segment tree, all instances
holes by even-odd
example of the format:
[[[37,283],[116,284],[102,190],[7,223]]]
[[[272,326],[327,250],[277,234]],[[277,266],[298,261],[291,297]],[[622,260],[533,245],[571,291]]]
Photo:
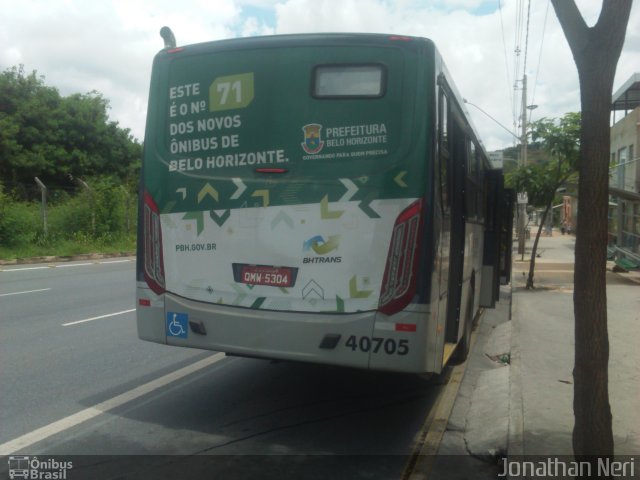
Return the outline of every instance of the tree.
[[[130,130],[120,128],[117,123],[108,119],[109,102],[100,93],[95,91],[85,94],[74,94],[63,98],[55,88],[46,86],[43,78],[36,73],[26,74],[21,66],[10,68],[0,73],[0,178],[15,185],[33,185],[33,177],[37,176],[50,186],[68,184],[67,176],[83,177],[98,175],[114,175],[123,180],[136,173],[143,147],[130,135]]]
[[[579,76],[582,115],[580,138],[579,197],[578,223],[577,227],[574,282],[575,346],[574,385],[574,414],[573,447],[575,456],[595,463],[595,457],[612,457],[614,453],[611,411],[608,392],[608,372],[609,344],[607,327],[606,262],[608,196],[608,164],[610,144],[610,132],[609,125],[611,97],[615,72],[624,41],[632,0],[604,0],[597,23],[592,27],[588,27],[573,0],[551,0],[571,50]]]
[[[534,145],[541,148],[551,156],[551,160],[522,167],[507,175],[507,183],[518,192],[527,191],[529,204],[545,209],[544,210],[531,252],[530,266],[526,285],[527,289],[534,288],[535,259],[537,254],[537,249],[544,224],[551,209],[556,192],[576,171],[579,155],[580,113],[567,113],[557,121],[545,118],[539,120],[530,125],[530,131]]]

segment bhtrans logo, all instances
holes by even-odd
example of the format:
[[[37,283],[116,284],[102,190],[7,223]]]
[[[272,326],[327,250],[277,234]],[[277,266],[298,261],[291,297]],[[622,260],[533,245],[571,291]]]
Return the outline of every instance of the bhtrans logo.
[[[73,462],[69,461],[58,461],[54,459],[39,460],[37,456],[32,457],[28,456],[9,456],[8,462],[9,466],[9,478],[14,479],[18,478],[34,480],[68,480],[67,471],[73,469]]]
[[[340,243],[340,235],[329,236],[326,240],[320,235],[316,235],[303,243],[303,253],[308,254],[312,252],[320,256],[306,256],[302,259],[304,264],[316,263],[341,263],[343,257],[337,256],[325,256],[337,249]]]

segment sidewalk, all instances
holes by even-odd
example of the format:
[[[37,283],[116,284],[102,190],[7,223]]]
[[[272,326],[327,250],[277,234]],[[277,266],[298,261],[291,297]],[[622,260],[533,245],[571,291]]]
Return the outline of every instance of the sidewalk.
[[[442,461],[436,462],[435,477],[452,473],[452,463],[473,474],[459,475],[454,478],[494,478],[502,457],[516,458],[525,455],[537,455],[555,458],[564,455],[572,456],[573,403],[574,325],[573,302],[574,237],[554,232],[554,236],[540,238],[534,280],[535,290],[524,289],[533,239],[528,241],[524,262],[514,251],[512,285],[502,288],[500,301],[495,310],[486,310],[476,331],[476,341],[468,361],[466,372],[438,453]],[[640,273],[621,274],[612,272],[613,262],[607,268],[608,322],[610,349],[609,374],[609,393],[616,455],[640,456]]]
[[[511,353],[509,455],[572,455],[573,405],[574,324],[573,303],[573,272],[575,237],[554,233],[553,237],[541,237],[538,250],[541,254],[536,263],[535,290],[524,290],[525,279],[520,272],[528,270],[528,262],[514,261],[512,304],[512,344]],[[636,283],[637,275],[612,273],[609,268],[607,273],[608,325],[610,349],[609,372],[609,394],[613,420],[613,429],[616,455],[638,455],[640,450],[640,356],[638,349],[640,334],[640,285]]]

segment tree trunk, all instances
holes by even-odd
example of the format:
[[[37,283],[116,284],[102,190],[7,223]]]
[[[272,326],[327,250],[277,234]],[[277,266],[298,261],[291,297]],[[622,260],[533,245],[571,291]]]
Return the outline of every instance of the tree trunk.
[[[594,462],[596,457],[612,457],[614,453],[611,412],[608,393],[608,370],[609,348],[607,324],[606,273],[606,259],[608,199],[608,171],[610,140],[609,126],[611,95],[616,67],[623,43],[631,7],[631,0],[605,0],[597,25],[588,29],[573,0],[551,0],[571,49],[579,75],[581,95],[582,116],[580,152],[578,225],[576,235],[574,286],[575,338],[574,392],[574,417],[573,446],[576,457]]]
[[[534,278],[535,264],[535,260],[537,252],[538,243],[548,215],[552,205],[549,203],[542,216],[541,220],[534,242],[532,249],[531,256],[529,272],[526,284],[526,289],[531,289],[535,288],[533,280]]]
[[[612,419],[608,393],[608,371],[609,347],[607,323],[606,272],[606,255],[608,216],[608,163],[610,139],[609,118],[611,86],[601,86],[608,83],[600,71],[595,70],[581,78],[581,93],[583,109],[588,105],[589,113],[583,110],[579,188],[578,224],[576,238],[574,285],[575,342],[574,391],[574,405],[575,425],[573,435],[573,443],[575,455],[613,455]]]

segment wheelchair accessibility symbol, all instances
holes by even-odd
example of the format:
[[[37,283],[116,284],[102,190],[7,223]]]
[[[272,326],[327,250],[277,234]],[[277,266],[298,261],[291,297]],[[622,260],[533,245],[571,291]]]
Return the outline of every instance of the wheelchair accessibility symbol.
[[[167,312],[166,323],[166,330],[167,336],[182,338],[188,338],[188,314],[185,313]]]

